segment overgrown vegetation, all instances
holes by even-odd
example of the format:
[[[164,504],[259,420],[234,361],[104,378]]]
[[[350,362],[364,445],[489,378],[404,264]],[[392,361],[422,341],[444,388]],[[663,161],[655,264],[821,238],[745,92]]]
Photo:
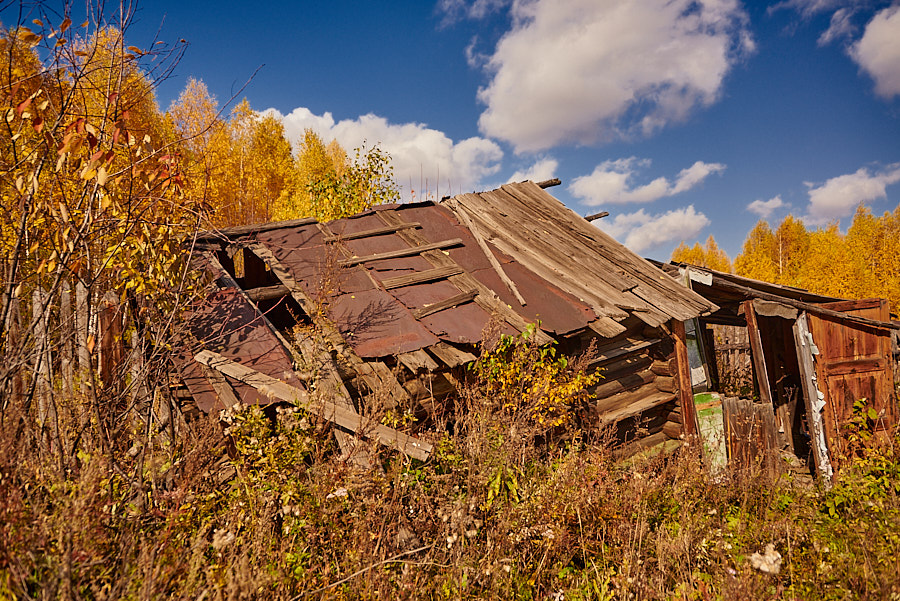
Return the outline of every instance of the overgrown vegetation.
[[[382,449],[371,449],[377,466],[365,472],[339,461],[329,426],[294,407],[244,407],[183,423],[176,437],[173,410],[162,393],[179,314],[202,289],[178,251],[210,217],[217,224],[266,219],[292,185],[291,158],[278,124],[240,104],[227,126],[217,119],[218,107],[200,90],[163,116],[152,97],[154,77],[165,77],[181,48],[127,46],[123,37],[130,14],[124,9],[114,27],[106,27],[100,8],[80,27],[65,16],[42,13],[33,28],[11,27],[0,38],[0,90],[6,130],[0,150],[0,268],[4,282],[0,317],[0,599],[511,598],[521,599],[694,598],[883,598],[900,594],[899,442],[895,434],[884,447],[871,444],[869,418],[854,420],[855,458],[830,492],[797,488],[788,480],[768,484],[752,474],[710,480],[690,445],[671,458],[645,458],[618,464],[596,433],[583,433],[569,416],[597,377],[525,338],[506,339],[484,354],[443,429],[422,433],[437,444],[433,458],[423,464]],[[355,163],[329,145],[330,176],[305,180],[303,203],[346,194],[365,205],[391,197],[384,157],[366,152]],[[770,544],[783,558],[777,575],[753,568],[749,558]],[[119,320],[118,347],[89,336],[89,324],[101,319]],[[271,149],[287,161],[252,167],[244,148]],[[353,211],[361,207],[345,200],[327,205],[330,211]],[[120,309],[98,311],[101,299]]]

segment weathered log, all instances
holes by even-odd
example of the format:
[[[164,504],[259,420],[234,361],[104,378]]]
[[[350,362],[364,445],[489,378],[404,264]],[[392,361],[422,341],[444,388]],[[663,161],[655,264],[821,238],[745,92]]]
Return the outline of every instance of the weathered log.
[[[671,421],[668,421],[663,424],[661,430],[670,438],[676,439],[679,438],[683,430],[682,425],[683,424]]]
[[[661,376],[656,378],[656,384],[658,389],[662,391],[669,392],[675,392],[679,389],[675,377]]]
[[[674,359],[671,359],[667,361],[654,360],[650,367],[651,370],[658,375],[663,376],[674,376],[677,372],[677,368],[674,363],[675,363]]]
[[[667,421],[676,422],[674,423],[683,424],[683,417],[680,410],[673,410],[668,413],[667,417]]]
[[[599,399],[607,398],[612,395],[625,391],[640,387],[657,379],[657,377],[651,370],[645,370],[635,373],[628,373],[614,379],[604,379],[601,384],[595,387],[592,392]]]

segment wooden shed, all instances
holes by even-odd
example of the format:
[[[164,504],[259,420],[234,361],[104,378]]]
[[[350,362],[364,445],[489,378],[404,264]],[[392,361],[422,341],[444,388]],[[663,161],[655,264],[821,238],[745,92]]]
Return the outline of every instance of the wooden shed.
[[[898,413],[892,344],[899,326],[891,320],[888,302],[883,299],[846,300],[815,294],[805,290],[763,282],[684,264],[669,264],[660,266],[699,294],[719,306],[718,310],[695,321],[696,336],[687,342],[694,352],[694,389],[720,392],[724,402],[724,426],[730,459],[740,463],[766,455],[774,471],[796,460],[827,482],[851,453],[848,443],[849,425],[863,416],[877,438],[897,427]],[[737,395],[728,395],[723,370],[731,368],[716,361],[717,348],[725,342],[724,331],[742,329],[752,367],[752,389]]]
[[[498,320],[505,333],[521,332],[535,322],[538,342],[556,342],[560,352],[575,356],[594,344],[597,350],[592,366],[603,368],[604,379],[593,390],[595,398],[583,417],[590,425],[616,425],[623,454],[681,439],[682,431],[693,431],[695,421],[683,322],[717,311],[718,306],[683,286],[650,262],[638,257],[546,192],[543,184],[525,182],[433,202],[380,206],[349,218],[323,223],[310,219],[233,228],[202,234],[195,245],[196,264],[212,273],[217,285],[205,304],[193,312],[178,367],[186,389],[203,412],[223,409],[237,402],[266,403],[276,399],[305,403],[338,426],[334,429],[344,453],[353,459],[357,434],[363,433],[422,459],[431,447],[413,431],[365,428],[365,416],[375,404],[400,406],[425,415],[436,415],[466,377],[465,366],[476,359],[485,325]]]

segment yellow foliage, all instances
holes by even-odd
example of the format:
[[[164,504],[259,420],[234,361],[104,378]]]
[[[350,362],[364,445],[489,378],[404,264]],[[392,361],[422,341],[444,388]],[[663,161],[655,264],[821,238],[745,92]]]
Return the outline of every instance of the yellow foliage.
[[[744,244],[742,253],[735,259],[735,270],[738,275],[784,285],[800,287],[820,294],[845,298],[886,297],[895,310],[900,302],[900,207],[879,217],[874,216],[867,207],[860,205],[846,234],[841,233],[836,223],[810,231],[796,218],[788,215],[773,233],[766,222],[760,221],[749,234]]]
[[[599,370],[588,373],[571,368],[566,357],[557,353],[553,344],[541,346],[534,341],[535,326],[532,324],[519,336],[503,336],[494,348],[480,357],[474,368],[486,385],[488,397],[496,400],[503,410],[513,414],[521,412],[536,425],[545,428],[561,426],[571,418],[570,408],[591,398],[590,388],[602,379]]]
[[[731,262],[727,254],[718,247],[712,235],[710,235],[706,243],[703,247],[697,242],[693,247],[689,247],[682,241],[672,254],[671,261],[685,263],[718,271],[725,272],[731,272],[732,268]]]

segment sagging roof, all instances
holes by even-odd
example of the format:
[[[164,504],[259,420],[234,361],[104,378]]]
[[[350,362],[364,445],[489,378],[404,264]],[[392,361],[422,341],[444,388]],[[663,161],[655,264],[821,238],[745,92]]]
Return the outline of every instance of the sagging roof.
[[[537,321],[544,332],[558,336],[589,328],[608,338],[626,330],[621,323],[633,316],[655,327],[672,319],[683,320],[716,310],[716,305],[687,289],[570,210],[531,181],[477,194],[465,194],[440,202],[380,206],[355,216],[326,223],[304,220],[230,229],[204,235],[203,241],[242,245],[251,249],[300,297],[323,307],[338,330],[361,358],[374,358],[406,353],[441,343],[474,344],[481,340],[482,331],[494,313],[501,316],[508,332],[521,331],[526,324]]]

